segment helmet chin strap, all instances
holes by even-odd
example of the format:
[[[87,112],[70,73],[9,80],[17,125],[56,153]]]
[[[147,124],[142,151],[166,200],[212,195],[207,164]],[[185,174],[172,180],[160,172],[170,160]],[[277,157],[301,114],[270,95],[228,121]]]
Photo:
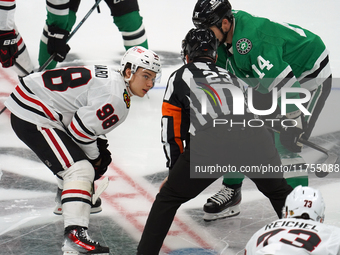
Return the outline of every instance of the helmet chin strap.
[[[129,86],[130,79],[131,81],[133,74],[132,72],[129,78],[124,77],[125,82],[128,84],[127,86]]]
[[[132,78],[133,74],[137,71],[138,67],[137,65],[133,64],[132,65],[130,69],[131,70],[131,74],[129,78],[127,78],[124,76],[123,76],[125,81],[128,87],[129,85],[129,83]],[[123,75],[123,72],[122,73]]]
[[[134,95],[131,90],[128,84],[126,87],[128,92],[130,96],[134,96]]]
[[[130,84],[129,83],[132,78],[132,77],[134,73],[131,72],[131,74],[129,78],[124,77],[124,82],[125,80],[126,87],[130,96],[133,96],[134,95],[131,90],[130,88]]]

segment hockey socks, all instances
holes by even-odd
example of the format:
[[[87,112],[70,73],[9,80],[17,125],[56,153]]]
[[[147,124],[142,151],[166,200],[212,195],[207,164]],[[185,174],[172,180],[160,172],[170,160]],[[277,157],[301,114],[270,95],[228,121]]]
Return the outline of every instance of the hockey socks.
[[[122,34],[124,45],[124,46],[126,50],[134,46],[142,46],[147,49],[148,47],[147,37],[143,23],[143,19],[140,15],[138,11],[134,11],[124,15],[115,17],[113,19],[114,22]]]

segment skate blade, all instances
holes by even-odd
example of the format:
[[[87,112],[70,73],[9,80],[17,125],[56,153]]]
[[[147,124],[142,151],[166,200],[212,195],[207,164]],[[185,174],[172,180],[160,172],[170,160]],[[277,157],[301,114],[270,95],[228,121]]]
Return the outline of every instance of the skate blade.
[[[232,217],[236,216],[240,214],[240,209],[239,205],[235,205],[227,208],[223,211],[218,213],[207,213],[205,212],[203,216],[204,221],[208,222],[218,220],[216,219],[220,219]]]
[[[63,255],[111,255],[108,253],[81,253],[77,251],[64,251]]]
[[[101,206],[97,207],[92,207],[90,211],[90,214],[95,214],[101,212],[102,210]],[[56,215],[62,215],[62,207],[60,206],[56,206],[53,212]]]
[[[64,243],[61,250],[63,251],[63,255],[95,255],[110,255],[109,252],[99,252],[99,253],[95,251],[79,251],[75,249],[74,249],[67,244]]]
[[[55,215],[62,215],[62,207],[60,206],[56,206],[53,212]]]
[[[64,250],[63,255],[72,255],[81,254],[79,252],[73,251],[65,251]]]

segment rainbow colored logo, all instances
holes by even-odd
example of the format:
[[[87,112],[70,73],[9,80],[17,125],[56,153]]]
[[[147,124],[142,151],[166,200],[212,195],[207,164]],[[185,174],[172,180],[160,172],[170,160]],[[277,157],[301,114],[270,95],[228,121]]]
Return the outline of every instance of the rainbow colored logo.
[[[196,84],[204,86],[210,89],[213,93],[213,94],[208,90],[204,88],[201,87],[197,87],[207,93],[212,99],[214,101],[215,105],[216,106],[217,106],[216,97],[220,103],[221,107],[222,106],[222,102],[220,97],[214,88],[207,84],[200,82],[199,82]]]

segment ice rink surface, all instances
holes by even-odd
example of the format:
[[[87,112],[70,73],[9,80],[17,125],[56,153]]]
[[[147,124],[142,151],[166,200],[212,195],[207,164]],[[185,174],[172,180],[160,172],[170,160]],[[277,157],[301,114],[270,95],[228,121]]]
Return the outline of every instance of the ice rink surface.
[[[163,63],[162,81],[144,98],[132,98],[130,114],[124,124],[120,126],[108,135],[113,161],[106,175],[110,178],[110,183],[102,198],[103,212],[91,216],[89,231],[92,238],[110,247],[111,254],[122,255],[134,255],[147,216],[160,183],[167,174],[162,146],[160,140],[161,103],[168,76],[181,65],[180,55],[181,41],[192,26],[191,17],[196,0],[140,0],[139,4],[144,21],[149,41],[149,47],[161,55]],[[17,139],[10,126],[9,112],[5,111],[0,117],[0,165],[3,174],[0,183],[0,255],[33,255],[62,254],[60,249],[63,238],[63,224],[62,217],[53,214],[54,202],[57,186],[53,175],[22,142]],[[218,180],[197,197],[180,208],[162,250],[162,254],[190,254],[194,255],[213,254],[235,255],[243,253],[243,249],[247,241],[253,233],[265,224],[277,218],[269,202],[256,188],[249,179],[245,179],[242,190],[241,214],[235,217],[207,223],[202,220],[202,208],[207,198],[219,190],[222,180]],[[321,36],[330,51],[330,59],[334,79],[332,91],[310,140],[339,154],[340,148],[340,119],[339,115],[340,103],[340,53],[338,33],[340,25],[338,13],[340,2],[333,0],[320,1],[312,0],[257,0],[230,1],[234,9],[244,10],[255,15],[299,25]],[[71,50],[65,62],[58,66],[102,64],[118,66],[118,62],[124,51],[122,39],[109,14],[109,11],[104,1],[100,5],[101,13],[94,12],[70,41]],[[36,69],[40,36],[46,15],[45,1],[39,0],[31,1],[17,0],[16,24],[25,41]],[[338,196],[340,189],[339,174],[333,174],[321,179],[310,173],[310,186],[321,189],[326,202],[326,214],[325,223],[340,226],[340,202]],[[17,77],[13,71],[0,68],[0,108],[17,83]],[[326,158],[323,154],[306,147],[302,154],[307,163],[320,163]],[[78,13],[76,25],[91,7],[94,1],[82,1]]]

